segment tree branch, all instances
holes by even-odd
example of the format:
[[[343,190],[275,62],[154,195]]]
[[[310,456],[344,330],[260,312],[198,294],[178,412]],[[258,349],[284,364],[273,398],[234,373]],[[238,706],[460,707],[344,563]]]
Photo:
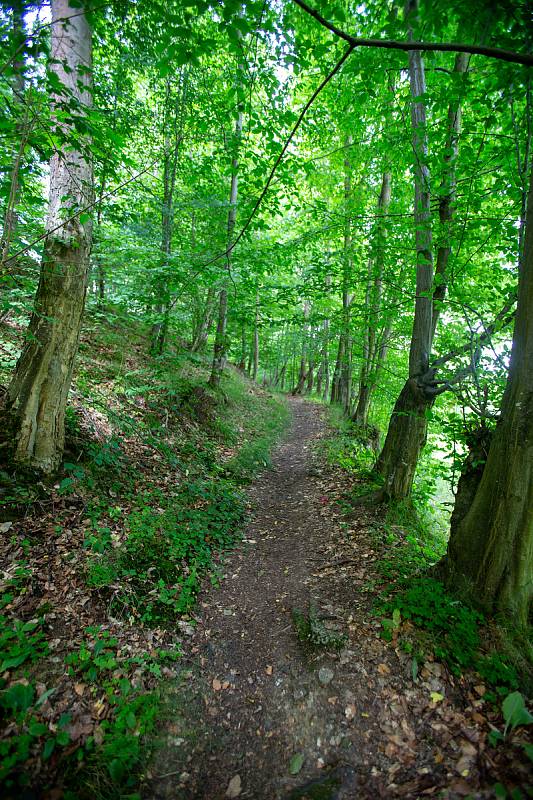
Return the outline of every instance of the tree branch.
[[[348,43],[352,49],[359,47],[369,47],[400,50],[405,51],[416,51],[461,52],[484,56],[509,62],[522,64],[528,66],[533,66],[533,55],[480,45],[457,43],[453,42],[441,43],[362,38],[352,36],[329,22],[303,0],[293,0],[296,4],[331,32]]]

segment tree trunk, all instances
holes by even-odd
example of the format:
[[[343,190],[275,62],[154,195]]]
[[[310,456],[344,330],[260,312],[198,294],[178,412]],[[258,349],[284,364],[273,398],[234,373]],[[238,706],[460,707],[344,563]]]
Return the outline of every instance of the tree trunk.
[[[167,271],[172,248],[172,239],[174,220],[174,199],[178,161],[179,146],[182,140],[187,87],[187,73],[183,69],[179,77],[180,84],[178,95],[171,107],[172,96],[172,86],[170,77],[167,81],[164,122],[165,128],[165,156],[163,166],[163,199],[161,213],[161,243],[160,248],[161,256],[160,265],[161,269]],[[156,320],[152,325],[150,350],[154,354],[163,354],[169,323],[171,308],[171,301],[168,285],[167,275],[163,274],[156,282],[156,302],[155,306]],[[167,119],[170,112],[171,120]],[[168,130],[172,124],[172,130]]]
[[[205,303],[200,321],[191,344],[191,352],[198,352],[202,350],[206,343],[208,338],[209,332],[213,318],[215,294],[215,288],[211,286],[208,289],[206,294]]]
[[[297,382],[292,392],[293,395],[302,394],[307,376],[307,364],[308,342],[308,321],[310,309],[308,301],[305,299],[303,306],[303,315],[304,321],[303,328],[302,345],[299,370]]]
[[[518,300],[509,372],[502,405],[502,417],[493,436],[483,474],[469,510],[458,518],[449,540],[446,568],[451,582],[459,583],[466,578],[475,598],[489,612],[499,611],[511,616],[514,621],[525,626],[528,621],[533,593],[533,372],[533,326],[530,321],[533,304],[533,173],[530,179],[523,261],[520,266]]]
[[[213,388],[218,388],[226,361],[228,342],[226,329],[227,323],[228,291],[227,293],[226,278],[219,294],[218,318],[211,372],[208,383]],[[238,187],[239,151],[242,133],[243,121],[243,115],[240,110],[235,121],[234,138],[234,155],[232,159],[232,171],[230,188],[229,207],[227,223],[227,248],[231,246],[231,241],[236,222],[237,210]],[[244,66],[238,63],[236,79],[236,85],[241,86],[244,79]],[[226,256],[228,277],[231,270],[231,261],[232,255],[229,251]],[[238,31],[237,36],[241,41],[242,35]],[[241,8],[240,17],[245,12]]]
[[[255,382],[257,380],[259,361],[259,299],[257,294],[256,298],[256,302],[254,326],[253,353],[253,373],[252,377]]]
[[[25,62],[24,53],[25,33],[24,14],[26,5],[18,0],[11,4],[12,16],[13,44],[21,48],[18,56],[13,64],[14,75],[13,80],[13,105],[20,117],[15,129],[17,141],[14,150],[9,185],[9,191],[0,243],[0,277],[4,272],[4,262],[8,259],[10,247],[17,224],[17,207],[20,191],[20,172],[29,131],[28,116],[28,110],[24,102],[24,95],[25,79],[24,74]]]
[[[356,423],[363,426],[367,426],[371,398],[378,374],[384,362],[387,349],[386,344],[390,329],[386,325],[382,338],[382,345],[385,340],[385,346],[378,346],[376,331],[377,322],[381,308],[384,264],[384,253],[387,233],[386,226],[386,217],[390,203],[392,174],[386,169],[382,176],[381,190],[378,201],[378,220],[375,235],[374,247],[375,251],[369,262],[369,272],[367,288],[367,305],[371,315],[368,320],[364,334],[363,357],[359,380],[359,392],[356,407],[353,418]]]
[[[383,499],[401,499],[409,497],[420,453],[426,441],[428,413],[435,400],[435,392],[431,390],[436,371],[430,368],[430,358],[434,331],[439,309],[438,296],[435,306],[433,300],[434,291],[428,150],[424,96],[426,87],[423,58],[420,51],[409,51],[409,71],[411,95],[411,116],[415,162],[415,200],[414,213],[417,260],[415,310],[409,356],[409,377],[394,408],[383,449],[376,464],[376,469],[384,480]],[[450,199],[445,205],[442,221],[447,224],[451,218],[455,181],[455,161],[454,154],[457,142],[460,107],[458,103],[448,111],[452,126],[448,134],[448,141],[452,146],[446,177]],[[446,246],[440,251],[442,277],[445,273],[449,251]],[[457,71],[464,71],[466,64],[461,60],[455,62]],[[417,7],[414,2],[409,9],[409,15]]]
[[[343,295],[342,316],[342,325],[344,341],[344,346],[339,351],[342,355],[339,366],[338,391],[338,400],[341,404],[345,413],[349,415],[351,404],[352,365],[352,343],[350,326],[351,322],[350,308],[353,299],[350,293],[350,286],[352,278],[352,258],[351,203],[352,185],[351,164],[348,156],[344,159],[344,208],[345,218],[344,235],[342,291]],[[352,143],[352,136],[347,136],[345,140],[346,151],[348,155]]]
[[[46,223],[49,234],[45,241],[40,278],[26,342],[8,390],[7,407],[15,422],[15,460],[29,464],[46,473],[52,472],[60,463],[64,441],[64,415],[78,343],[87,286],[92,229],[91,223],[77,217],[61,224],[72,209],[88,206],[92,198],[93,186],[92,167],[85,154],[73,149],[68,137],[74,133],[64,121],[62,127],[65,144],[51,159],[49,208]],[[84,13],[70,6],[68,0],[52,0],[52,36],[50,70],[56,74],[60,82],[80,104],[81,109],[90,105],[91,31]],[[63,94],[52,95],[53,108],[62,109],[65,103]]]

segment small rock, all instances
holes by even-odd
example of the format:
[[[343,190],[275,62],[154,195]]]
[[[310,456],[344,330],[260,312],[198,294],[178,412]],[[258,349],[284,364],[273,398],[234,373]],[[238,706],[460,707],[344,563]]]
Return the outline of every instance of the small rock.
[[[322,685],[328,685],[332,680],[334,676],[334,671],[326,667],[321,667],[318,673],[318,679]]]
[[[237,774],[231,779],[229,783],[226,791],[225,796],[229,798],[234,798],[238,797],[241,793],[241,780],[240,775]]]

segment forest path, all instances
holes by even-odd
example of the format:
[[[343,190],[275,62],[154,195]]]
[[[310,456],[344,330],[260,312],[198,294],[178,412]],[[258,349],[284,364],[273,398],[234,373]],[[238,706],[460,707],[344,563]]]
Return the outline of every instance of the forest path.
[[[443,764],[438,738],[449,734],[451,719],[438,719],[443,706],[430,701],[430,692],[454,693],[438,664],[420,685],[413,685],[409,659],[379,639],[379,625],[370,614],[371,594],[364,590],[372,579],[371,561],[378,556],[370,532],[372,514],[347,524],[337,503],[343,479],[323,465],[319,443],[327,432],[323,407],[296,399],[291,401],[294,419],[289,434],[273,453],[272,468],[262,474],[249,491],[254,511],[242,544],[224,560],[221,585],[204,593],[178,682],[170,697],[169,719],[163,732],[165,741],[149,770],[143,792],[145,798],[183,798],[213,800],[236,796],[256,800],[287,800],[299,798],[330,798],[421,797],[462,778]],[[306,612],[313,605],[326,626],[347,636],[343,649],[308,650],[297,638],[292,613],[295,608]],[[462,770],[472,768],[466,755]]]

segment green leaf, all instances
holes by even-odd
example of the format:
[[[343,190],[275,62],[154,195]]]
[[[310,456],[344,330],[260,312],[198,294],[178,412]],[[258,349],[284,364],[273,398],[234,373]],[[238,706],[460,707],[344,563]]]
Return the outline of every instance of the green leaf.
[[[55,739],[47,739],[44,746],[42,754],[42,758],[46,761],[52,754],[55,748]]]
[[[291,775],[295,775],[299,773],[304,763],[305,759],[304,754],[300,752],[295,754],[291,759],[289,766],[289,771]]]
[[[525,753],[529,759],[529,760],[533,762],[533,744],[527,743],[522,743],[522,747],[523,747]]]
[[[46,733],[48,729],[46,725],[37,721],[36,719],[32,719],[29,724],[28,729],[30,735],[37,737],[41,736]]]
[[[502,703],[502,711],[506,724],[504,733],[506,734],[509,727],[511,730],[520,725],[528,725],[533,723],[533,717],[529,712],[526,707],[524,699],[521,693],[516,691],[508,695]]]

